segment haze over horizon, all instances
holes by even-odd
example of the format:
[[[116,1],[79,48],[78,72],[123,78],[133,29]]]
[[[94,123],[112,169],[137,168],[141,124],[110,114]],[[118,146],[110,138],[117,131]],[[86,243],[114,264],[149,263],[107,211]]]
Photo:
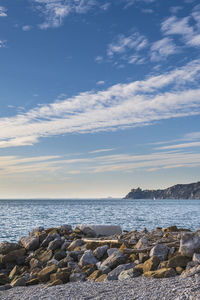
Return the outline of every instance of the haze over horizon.
[[[0,125],[0,198],[82,198],[123,197],[133,188],[153,189],[164,188],[180,183],[190,183],[200,181],[200,15],[200,5],[198,0],[112,0],[20,0],[10,1],[0,0],[0,98],[1,102]]]

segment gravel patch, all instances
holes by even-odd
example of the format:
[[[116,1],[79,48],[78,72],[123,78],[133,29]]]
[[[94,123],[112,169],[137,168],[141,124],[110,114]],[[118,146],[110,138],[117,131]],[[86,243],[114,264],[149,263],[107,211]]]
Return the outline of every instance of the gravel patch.
[[[91,282],[90,281],[84,282],[70,283],[48,288],[43,285],[40,285],[28,287],[18,287],[5,291],[0,292],[0,300],[46,300],[44,299],[53,300],[60,300],[64,299],[75,300],[87,300],[91,299],[114,300],[200,300],[200,276],[196,276],[184,279],[177,277],[165,279],[150,279],[141,277],[123,281],[107,281],[99,283]]]

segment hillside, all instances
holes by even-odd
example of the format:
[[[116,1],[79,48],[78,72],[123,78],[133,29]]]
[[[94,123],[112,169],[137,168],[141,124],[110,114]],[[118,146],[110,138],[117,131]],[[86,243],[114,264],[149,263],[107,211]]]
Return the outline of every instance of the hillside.
[[[139,188],[135,189],[133,189],[123,198],[126,199],[200,199],[200,182],[196,182],[198,183],[184,184],[178,184],[163,190],[143,190]]]

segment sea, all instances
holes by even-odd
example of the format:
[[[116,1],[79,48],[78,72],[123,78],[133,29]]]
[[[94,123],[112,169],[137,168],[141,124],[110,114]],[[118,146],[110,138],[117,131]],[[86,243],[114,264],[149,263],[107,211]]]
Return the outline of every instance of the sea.
[[[108,199],[49,199],[44,200],[38,199],[30,200],[0,200],[0,242],[5,241],[18,241],[20,237],[25,236],[35,227],[42,226],[46,228],[53,227],[57,227],[64,224],[70,224],[74,226],[81,223],[86,224],[111,224],[120,225],[123,230],[141,230],[146,227],[148,231],[158,227],[166,227],[174,225],[180,228],[187,228],[193,230],[200,228],[200,200],[152,200],[148,199],[142,200],[129,200],[108,198]]]

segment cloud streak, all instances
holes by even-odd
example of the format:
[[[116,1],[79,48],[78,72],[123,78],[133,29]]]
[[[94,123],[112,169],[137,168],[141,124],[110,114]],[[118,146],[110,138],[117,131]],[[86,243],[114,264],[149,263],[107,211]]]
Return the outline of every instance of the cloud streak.
[[[200,90],[198,85],[200,77],[200,60],[195,60],[180,68],[160,75],[150,77],[144,80],[132,82],[128,84],[117,84],[105,90],[95,92],[91,91],[85,92],[73,97],[60,101],[56,100],[53,104],[39,106],[24,113],[22,112],[13,117],[4,118],[0,118],[0,147],[32,145],[36,143],[41,138],[63,134],[76,133],[91,133],[103,131],[109,131],[131,127],[149,125],[156,121],[179,117],[196,115],[200,114]],[[192,82],[192,88],[188,87]]]

